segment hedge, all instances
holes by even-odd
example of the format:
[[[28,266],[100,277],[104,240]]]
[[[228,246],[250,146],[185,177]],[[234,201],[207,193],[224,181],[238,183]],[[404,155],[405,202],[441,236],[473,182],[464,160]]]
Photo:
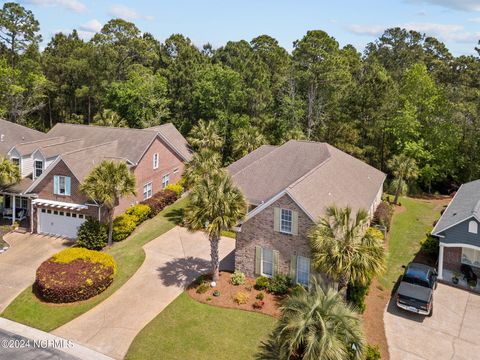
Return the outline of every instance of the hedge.
[[[113,222],[113,241],[117,242],[123,240],[129,236],[135,229],[137,225],[138,220],[136,216],[124,214],[115,218]]]
[[[168,189],[163,189],[155,194],[150,198],[142,202],[141,204],[148,205],[151,209],[150,217],[154,217],[159,213],[167,206],[175,202],[178,198],[177,194],[173,191]]]
[[[184,190],[183,186],[177,183],[178,184],[170,184],[165,187],[166,190],[171,190],[175,192],[177,196],[177,197],[181,197],[182,193],[183,195]]]
[[[112,283],[116,270],[116,264],[112,256],[106,253],[82,248],[68,248],[54,255],[49,259],[41,264],[36,273],[36,277],[34,285],[34,292],[41,299],[48,302],[57,303],[69,303],[79,301],[86,300],[104,291]]]
[[[143,222],[150,217],[151,209],[148,205],[142,204],[137,204],[127,209],[125,213],[132,216],[136,218],[136,221],[137,225],[138,225]]]

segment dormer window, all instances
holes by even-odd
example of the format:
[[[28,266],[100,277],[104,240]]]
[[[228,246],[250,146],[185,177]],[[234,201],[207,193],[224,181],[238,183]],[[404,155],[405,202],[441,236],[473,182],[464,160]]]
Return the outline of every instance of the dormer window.
[[[34,162],[34,177],[36,178],[40,177],[43,172],[43,161],[37,160],[35,161]]]
[[[478,232],[478,223],[476,221],[472,220],[471,220],[468,225],[468,230],[470,233],[477,234]]]

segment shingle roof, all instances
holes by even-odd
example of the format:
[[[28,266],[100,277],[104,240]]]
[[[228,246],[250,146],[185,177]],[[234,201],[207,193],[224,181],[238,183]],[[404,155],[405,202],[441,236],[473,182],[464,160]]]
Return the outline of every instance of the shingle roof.
[[[257,153],[253,152],[228,167],[233,179],[248,199],[249,203],[258,205],[267,201],[280,192],[285,191],[315,219],[322,216],[326,207],[334,204],[338,206],[350,206],[354,212],[361,208],[369,209],[384,181],[385,174],[371,166],[353,157],[326,143],[299,141],[292,140],[280,146],[266,149],[260,149]]]
[[[39,148],[64,142],[64,138],[62,137],[50,137],[44,139],[27,142],[23,142],[19,144],[15,145],[15,148],[20,155],[23,156],[27,156],[31,154],[36,150]]]
[[[473,216],[480,222],[480,180],[476,180],[461,185],[454,197],[444,212],[431,233],[437,235],[456,224],[461,222]]]
[[[85,147],[85,143],[84,139],[78,139],[76,140],[72,140],[66,141],[59,143],[40,147],[39,149],[45,157],[45,158],[49,158],[57,156],[64,153],[80,149]]]
[[[18,143],[32,141],[41,139],[47,136],[43,133],[5,120],[0,119],[0,156],[5,156],[12,147]]]
[[[182,160],[188,161],[191,159],[192,155],[191,151],[186,140],[173,124],[169,123],[149,128],[147,130],[155,131],[159,133],[164,140],[184,159]]]

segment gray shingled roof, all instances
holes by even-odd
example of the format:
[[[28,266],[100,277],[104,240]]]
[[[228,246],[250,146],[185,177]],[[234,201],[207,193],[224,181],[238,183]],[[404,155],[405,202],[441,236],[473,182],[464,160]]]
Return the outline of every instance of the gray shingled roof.
[[[52,145],[64,142],[64,138],[62,137],[50,137],[44,139],[26,142],[23,142],[15,145],[15,148],[20,155],[22,156],[26,156],[30,155],[36,150],[41,147]]]
[[[185,161],[189,161],[191,159],[192,155],[191,151],[186,140],[183,136],[172,123],[167,123],[165,124],[149,128],[146,130],[154,131],[158,132],[163,139],[167,142],[167,145],[170,145]]]
[[[438,235],[448,228],[473,216],[480,222],[480,180],[476,180],[461,185],[456,194],[444,212],[434,228],[431,234]]]
[[[267,201],[281,191],[285,191],[315,219],[323,216],[326,207],[334,204],[338,206],[350,206],[354,212],[361,208],[369,209],[385,179],[385,174],[371,166],[351,156],[328,144],[324,143],[292,140],[278,147],[261,148],[227,167],[234,181],[243,192],[250,204],[257,205]]]
[[[44,133],[1,119],[0,120],[0,156],[5,156],[12,147],[19,143],[32,141],[42,139],[46,136]],[[3,140],[1,139],[3,134]]]

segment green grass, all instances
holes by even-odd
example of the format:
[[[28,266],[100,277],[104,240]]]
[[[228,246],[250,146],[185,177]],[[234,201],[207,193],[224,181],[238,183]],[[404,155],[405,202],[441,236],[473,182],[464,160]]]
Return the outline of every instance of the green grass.
[[[118,272],[111,286],[101,294],[93,298],[80,303],[60,305],[53,305],[39,301],[33,293],[31,286],[24,290],[4,311],[0,316],[46,331],[50,331],[70,321],[89,310],[110,296],[117,290],[134,274],[144,261],[145,255],[142,246],[152,240],[171,229],[178,223],[181,218],[183,210],[187,203],[187,199],[183,199],[164,210],[154,218],[145,222],[135,230],[133,234],[123,241],[115,244],[106,251],[116,258]]]
[[[406,209],[402,212],[394,215],[389,236],[389,240],[387,262],[387,270],[384,275],[379,278],[380,284],[387,289],[392,289],[398,278],[404,271],[401,265],[406,265],[412,261],[420,248],[420,241],[424,238],[426,233],[432,229],[434,221],[439,218],[442,207],[438,202],[434,202],[427,200],[408,198],[403,197],[400,201]]]
[[[194,359],[199,360],[206,359],[253,359],[261,340],[265,339],[274,326],[275,319],[269,316],[240,310],[221,308],[199,303],[192,299],[184,292],[143,329],[136,337],[131,345],[126,357],[127,360],[160,359]]]

